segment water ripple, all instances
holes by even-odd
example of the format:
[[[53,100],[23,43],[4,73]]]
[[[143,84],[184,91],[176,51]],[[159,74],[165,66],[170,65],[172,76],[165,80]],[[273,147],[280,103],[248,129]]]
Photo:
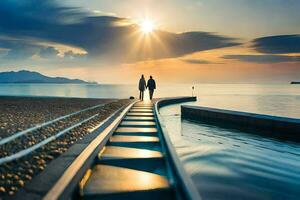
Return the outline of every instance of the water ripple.
[[[187,121],[183,121],[177,116],[172,115],[165,118],[165,123],[172,141],[180,158],[184,164],[185,169],[188,171],[204,199],[299,199],[300,193],[300,145],[292,143],[288,143],[245,133],[235,130],[220,128],[216,126],[192,123]],[[164,109],[161,110],[162,115]]]

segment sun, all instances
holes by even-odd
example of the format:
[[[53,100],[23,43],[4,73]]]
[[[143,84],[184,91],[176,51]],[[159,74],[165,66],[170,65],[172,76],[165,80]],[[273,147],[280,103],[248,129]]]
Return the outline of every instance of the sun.
[[[150,20],[143,20],[140,25],[140,28],[143,33],[148,34],[152,32],[153,32],[154,28],[154,23]]]

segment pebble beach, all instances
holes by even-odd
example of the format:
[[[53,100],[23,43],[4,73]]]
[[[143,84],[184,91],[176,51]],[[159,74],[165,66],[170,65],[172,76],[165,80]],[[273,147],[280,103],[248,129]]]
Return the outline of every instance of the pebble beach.
[[[43,146],[37,150],[17,160],[5,163],[0,166],[0,198],[12,196],[21,188],[26,184],[32,180],[35,176],[46,168],[47,164],[69,149],[77,141],[82,139],[96,126],[116,111],[124,106],[129,104],[131,100],[101,99],[65,98],[4,97],[0,97],[0,140],[13,135],[19,132],[57,118],[63,116],[91,107],[103,104],[103,105],[62,119],[55,122],[32,131],[5,144],[0,145],[0,158],[4,158],[36,144],[79,122],[92,116],[96,117],[69,131],[65,134],[53,141]]]

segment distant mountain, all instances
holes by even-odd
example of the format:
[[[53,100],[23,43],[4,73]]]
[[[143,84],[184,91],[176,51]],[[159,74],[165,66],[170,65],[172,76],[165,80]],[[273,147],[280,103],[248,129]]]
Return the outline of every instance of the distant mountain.
[[[291,84],[300,84],[300,81],[292,81]]]
[[[29,71],[23,70],[15,72],[14,71],[6,72],[0,72],[0,83],[44,83],[63,84],[71,83],[76,84],[97,84],[97,82],[89,82],[78,79],[70,79],[62,77],[49,77],[36,72]]]

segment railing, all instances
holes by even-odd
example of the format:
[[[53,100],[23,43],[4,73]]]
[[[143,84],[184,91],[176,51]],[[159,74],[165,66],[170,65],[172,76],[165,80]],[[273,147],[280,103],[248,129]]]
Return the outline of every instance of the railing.
[[[172,171],[173,172],[174,180],[176,179],[176,181],[173,181],[174,187],[175,187],[177,192],[182,193],[178,196],[182,196],[186,199],[193,200],[197,200],[201,199],[201,198],[189,175],[186,173],[179,159],[171,141],[168,135],[168,132],[166,128],[161,122],[163,121],[162,118],[159,113],[159,109],[164,106],[166,106],[172,104],[187,102],[192,101],[196,101],[196,97],[178,97],[174,98],[168,98],[162,99],[156,102],[155,104],[155,108],[154,112],[156,117],[155,118],[156,121],[158,126],[158,131],[162,133],[160,135],[163,137],[159,139],[166,145],[162,145],[167,147],[165,150],[168,154],[167,158],[169,162],[169,167]]]

